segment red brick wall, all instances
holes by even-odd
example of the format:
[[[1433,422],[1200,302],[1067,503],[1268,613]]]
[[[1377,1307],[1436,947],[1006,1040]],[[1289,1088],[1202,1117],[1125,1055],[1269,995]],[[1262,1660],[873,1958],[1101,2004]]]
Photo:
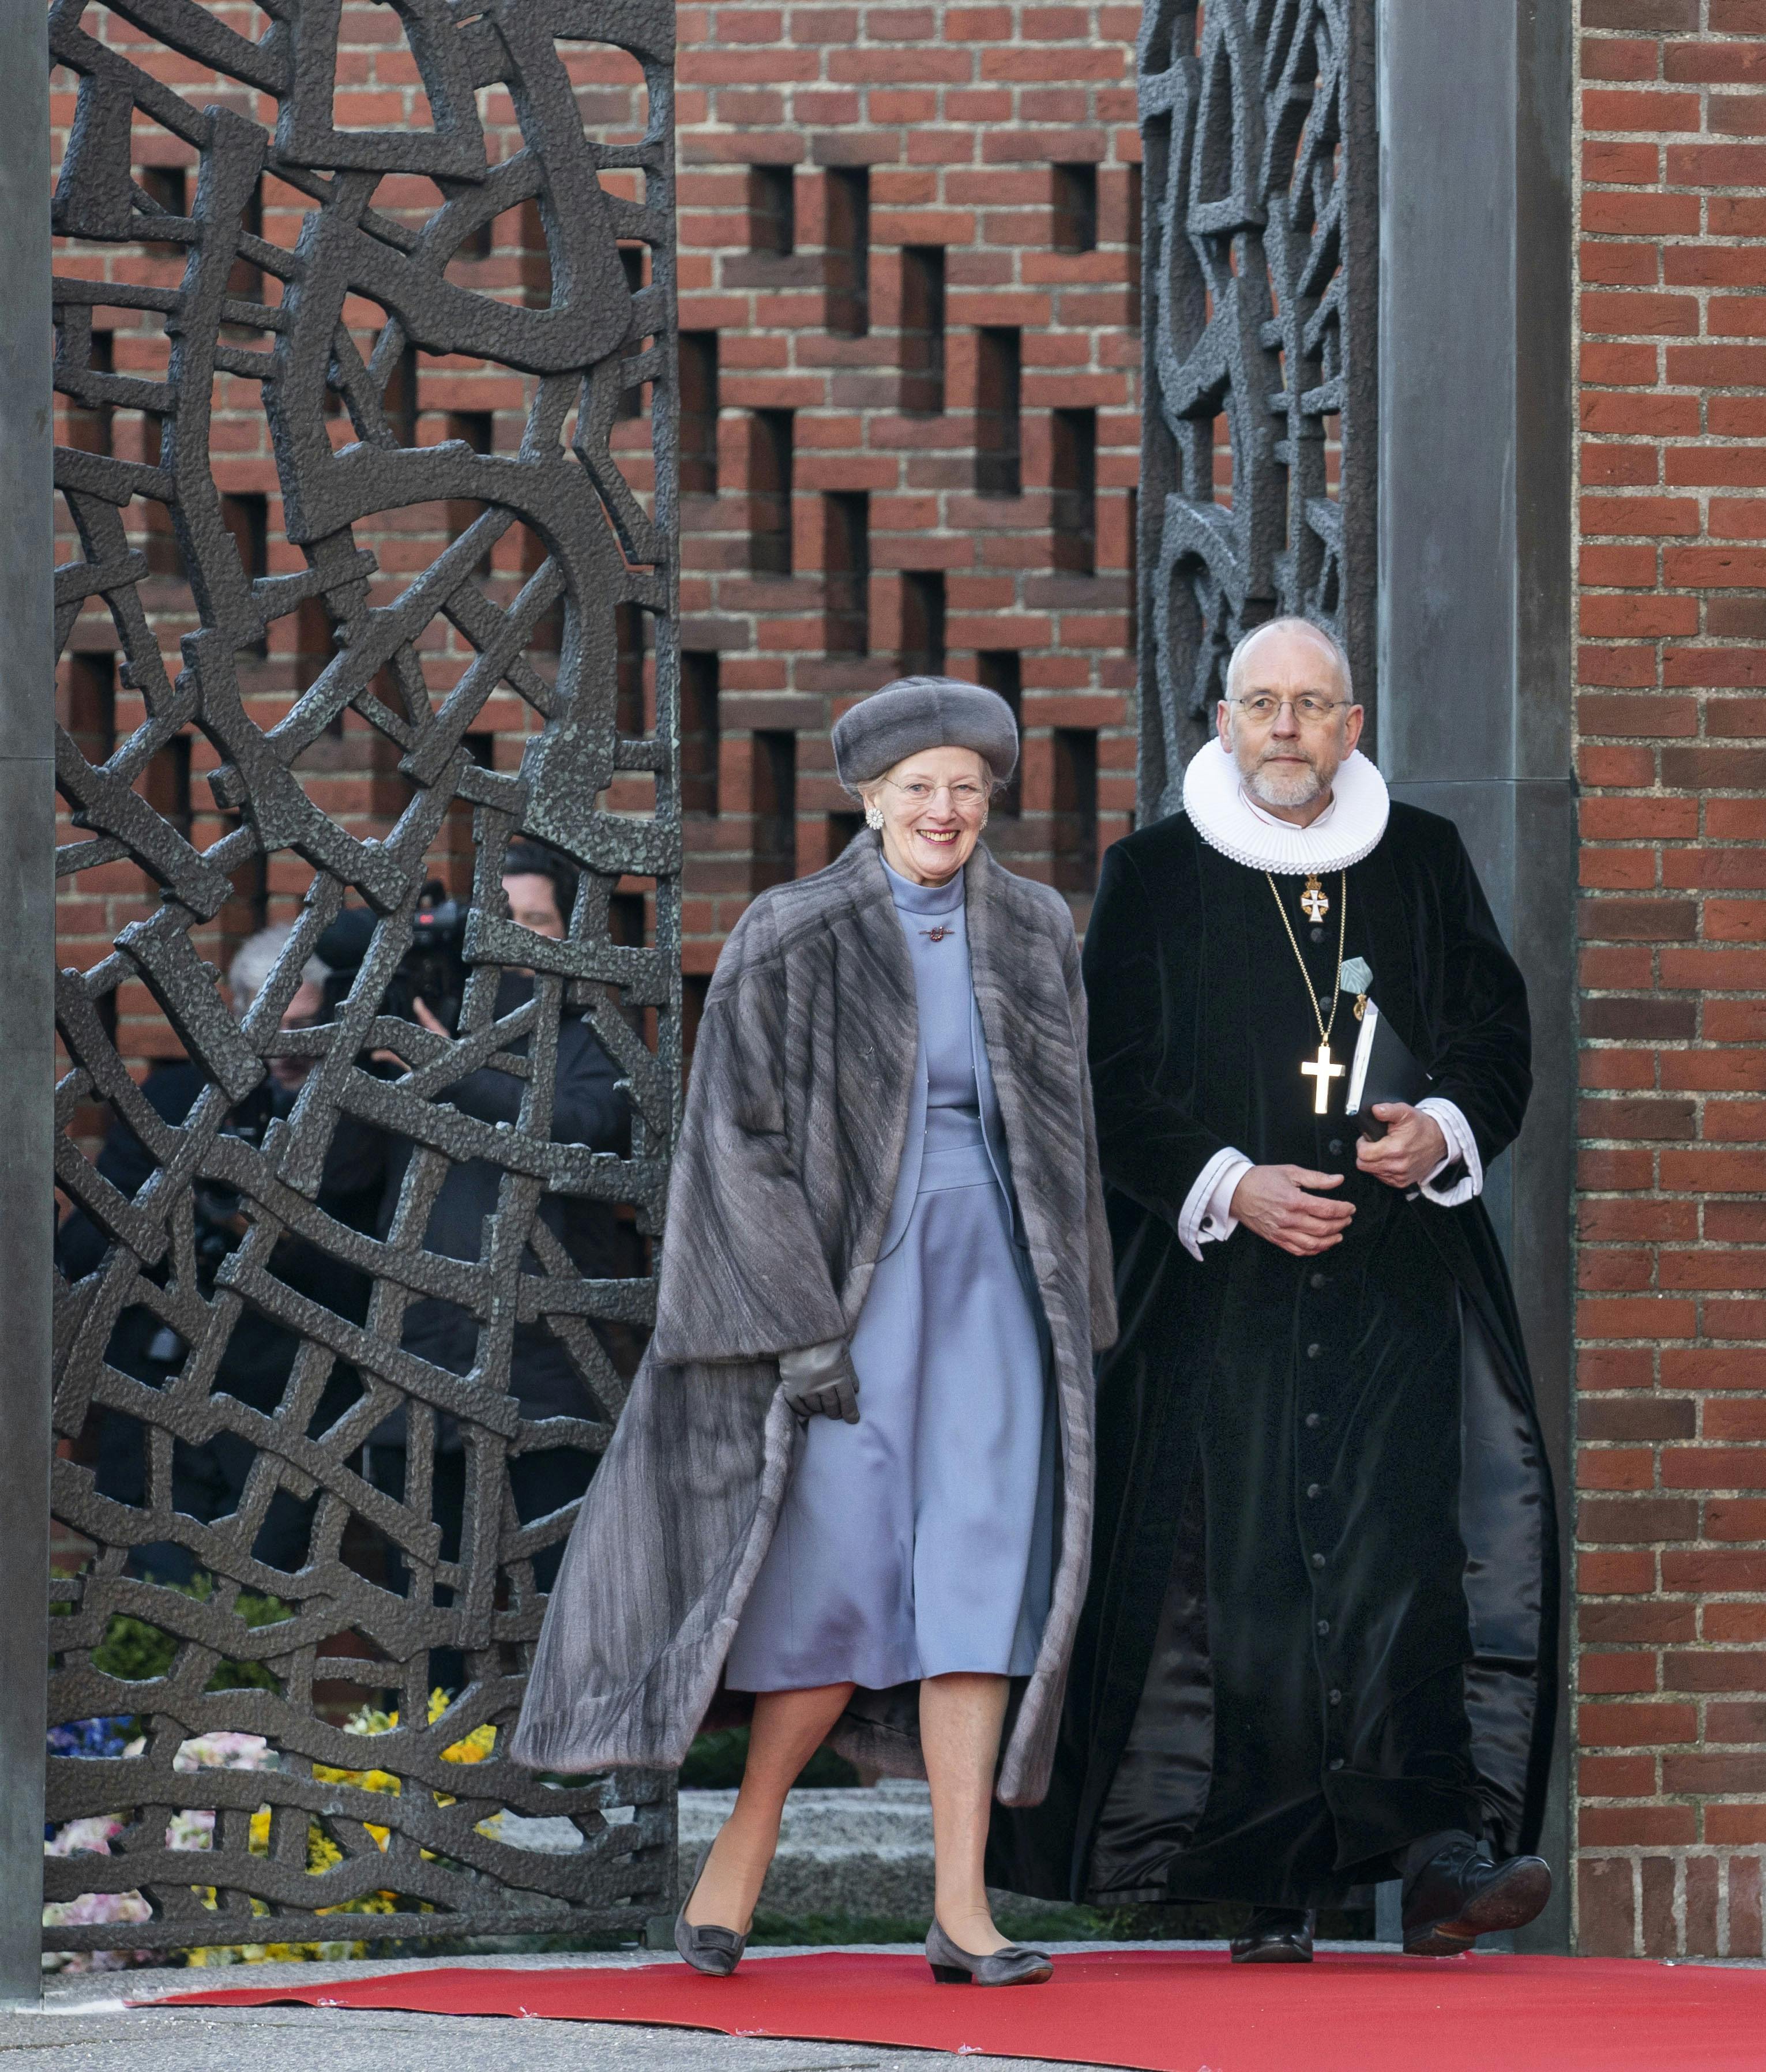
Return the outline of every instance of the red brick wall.
[[[1580,751],[1584,846],[1578,1752],[1580,1942],[1585,1951],[1760,1954],[1766,1790],[1766,0],[1580,0]],[[718,693],[696,715],[688,871],[688,969],[702,978],[743,901],[784,870],[818,868],[846,834],[825,733],[842,702],[885,680],[924,634],[925,577],[943,577],[946,665],[998,672],[1016,656],[1027,744],[1020,797],[991,831],[1015,863],[1069,888],[1081,921],[1096,850],[1126,827],[1133,800],[1128,569],[1137,431],[1132,6],[685,6],[681,14],[681,318],[703,377],[685,525],[683,627]],[[389,825],[403,797],[352,718],[310,771],[331,808],[364,829]],[[514,441],[525,394],[465,364],[420,367],[418,438],[448,437],[450,413],[489,413],[493,440]],[[130,865],[89,874],[64,909],[64,960],[86,963],[157,895]],[[343,121],[415,88],[385,8],[352,6]],[[228,395],[217,417],[230,492],[265,497],[271,571],[300,565],[284,545],[256,398]],[[224,915],[215,952],[298,897],[305,873],[285,859]],[[630,123],[630,84],[619,60],[583,53],[578,101],[595,127]],[[257,676],[257,713],[272,724],[311,662],[285,620]],[[536,292],[531,228],[505,224],[484,273],[513,297]],[[1002,454],[1002,331],[1019,335],[1021,467],[1015,495]],[[778,238],[748,166],[791,167],[794,250],[752,250]],[[928,367],[925,251],[944,254],[944,407]],[[377,543],[389,569],[431,553],[448,520],[436,512]],[[1076,566],[1085,428],[1096,433],[1093,566]],[[859,328],[852,173],[868,171],[867,325]],[[488,711],[484,754],[513,767],[525,722],[513,703]],[[171,572],[151,598],[169,660],[190,602]],[[124,998],[135,1054],[167,1046],[149,1001]],[[191,812],[199,845],[219,834],[195,742]],[[1055,167],[1096,167],[1095,245],[1074,221],[1084,187]],[[149,326],[117,319],[116,365],[147,364]],[[177,263],[152,253],[89,263],[154,283]],[[63,709],[89,734],[91,682],[67,671]],[[266,230],[282,242],[300,201],[268,184]],[[92,610],[72,643],[99,663],[115,642]],[[780,412],[792,413],[789,483],[768,474]],[[117,689],[117,735],[139,722],[139,694]],[[864,540],[869,580],[829,567]],[[108,432],[120,454],[146,431],[120,418]],[[150,135],[143,166],[189,154]]]
[[[257,521],[265,575],[299,573],[307,557],[287,542],[259,383],[223,372],[215,383],[210,446],[216,480],[241,543]],[[472,359],[415,353],[408,422],[421,446],[462,437],[485,451],[516,451],[533,388],[530,380]],[[60,716],[90,761],[124,747],[146,717],[142,684],[122,682],[121,641],[102,598],[93,598],[76,619],[57,680]],[[349,832],[363,837],[388,832],[412,796],[393,746],[352,710],[295,763],[312,796]],[[352,2],[344,10],[335,102],[345,127],[430,121],[415,62],[393,10]],[[133,863],[115,861],[64,880],[58,904],[60,961],[83,969],[103,959],[118,930],[158,906],[158,886]],[[309,610],[273,622],[263,657],[240,664],[245,709],[266,730],[277,724],[333,652],[325,615]],[[206,779],[220,758],[196,728],[186,728],[143,767],[134,785],[203,850],[236,823],[214,805]],[[138,591],[170,681],[179,669],[179,641],[199,620],[163,508],[138,497],[124,512],[131,545],[148,552],[150,573]],[[463,253],[451,263],[449,278],[514,303],[545,304],[550,275],[537,210],[530,205],[497,219],[484,255]],[[356,530],[378,561],[373,601],[384,605],[477,515],[477,508],[436,504],[406,508]],[[197,939],[220,966],[255,927],[292,917],[312,874],[286,850],[234,878],[236,896]],[[641,72],[636,60],[611,45],[566,47],[583,121],[607,141],[635,142],[643,131]],[[56,273],[154,290],[178,286],[185,253],[173,243],[127,246],[56,238]],[[142,410],[80,410],[58,396],[56,440],[150,465],[158,458],[158,430]],[[175,215],[194,197],[197,156],[188,143],[136,112],[134,177]],[[169,343],[158,314],[99,305],[92,314],[117,374],[164,376]],[[217,97],[216,85],[119,17],[99,10],[93,18],[101,40],[161,75],[196,109]],[[537,717],[506,685],[492,695],[468,742],[483,763],[513,771]],[[138,1063],[181,1048],[145,986],[136,981],[117,989],[119,1048]],[[492,548],[487,592],[505,609],[541,558],[537,539],[516,525]],[[451,810],[429,858],[432,871],[461,894],[471,882],[471,811]],[[260,187],[263,235],[273,245],[293,246],[309,202],[267,174]],[[442,199],[427,179],[394,175],[379,183],[373,204],[396,220],[425,221]],[[471,649],[440,621],[424,641],[423,663],[432,694],[446,694],[467,665]],[[511,156],[523,142],[506,88],[480,96],[491,154]],[[640,495],[652,487],[647,425],[618,429],[615,450]],[[50,113],[57,162],[76,105],[73,74],[56,72]],[[274,130],[275,101],[223,81],[219,97]],[[385,314],[364,300],[346,305],[345,317],[362,352],[370,350]],[[220,5],[211,10],[247,36],[261,34],[264,20],[253,6]],[[58,503],[58,560],[80,557],[70,513]],[[340,407],[329,421],[335,445],[356,436]],[[609,190],[636,196],[636,174],[612,173]],[[263,291],[255,280],[236,278],[235,292],[249,298]],[[58,840],[80,839],[64,805]],[[102,1128],[101,1111],[87,1111],[84,1133]],[[629,804],[642,811],[644,794],[631,783]]]
[[[686,968],[700,985],[746,899],[781,875],[821,868],[850,835],[854,804],[835,784],[826,730],[845,704],[908,667],[932,664],[1017,689],[1027,736],[1021,782],[997,809],[990,840],[1019,868],[1064,886],[1083,922],[1100,849],[1131,823],[1131,516],[1138,453],[1138,146],[1132,69],[1134,6],[976,6],[695,7],[679,16],[680,314],[714,421],[690,427],[682,591],[690,692],[714,689],[715,712],[690,708]],[[528,404],[525,384],[471,363],[418,357],[416,437],[423,444],[467,434],[513,449]],[[346,8],[338,120],[363,124],[422,117],[414,62],[386,9]],[[301,766],[327,808],[360,833],[390,828],[406,790],[354,713]],[[214,437],[223,491],[262,501],[270,574],[304,565],[282,538],[280,504],[255,384],[221,377]],[[86,874],[62,901],[63,960],[85,965],[158,896],[141,871],[121,863]],[[93,697],[118,643],[100,604],[76,625],[61,687],[63,713],[95,755],[109,752]],[[327,631],[280,621],[247,689],[254,717],[273,726],[327,653]],[[511,216],[461,278],[516,300],[545,297],[537,224]],[[634,63],[608,48],[573,47],[583,117],[598,134],[632,134]],[[140,783],[188,818],[200,848],[225,831],[202,780],[215,755],[194,733]],[[253,927],[293,911],[307,874],[286,855],[245,882],[212,934],[218,962]],[[359,533],[390,574],[420,568],[449,534],[441,506]],[[63,269],[157,286],[176,284],[181,253],[90,247],[57,254]],[[189,589],[166,552],[143,596],[174,672],[178,635],[196,624]],[[756,251],[750,167],[790,174],[790,252]],[[101,312],[119,372],[164,364],[156,319]],[[533,715],[507,692],[484,709],[480,755],[515,768]],[[138,413],[77,424],[64,412],[60,436],[142,458],[153,434]],[[142,1059],[177,1047],[144,988],[120,996],[125,1053]],[[1017,340],[1017,481],[1002,479],[999,334]],[[291,243],[305,201],[266,179],[265,234]],[[765,414],[791,413],[791,479],[768,486]],[[192,166],[187,146],[138,124],[141,167]],[[925,254],[943,269],[942,379],[931,365]],[[438,874],[463,885],[471,836],[463,816],[431,859]],[[375,198],[390,213],[434,207],[427,182],[388,180]],[[492,588],[506,603],[525,573],[513,534],[496,549]],[[140,693],[116,684],[111,737],[121,742],[142,721]],[[507,104],[485,111],[493,152],[519,146]],[[868,187],[868,253],[853,254],[854,187]],[[646,490],[644,426],[624,435],[634,486]],[[426,656],[433,689],[445,692],[465,657]],[[151,43],[112,16],[105,38],[134,54]],[[942,657],[927,650],[928,590],[943,613]],[[827,580],[829,531],[860,571]],[[72,80],[61,80],[53,112],[59,136],[72,117]],[[650,671],[632,643],[629,693]]]
[[[1760,0],[1583,0],[1580,13],[1580,661],[1577,698],[1583,845],[1579,1525],[1579,1947],[1594,1954],[1761,1955],[1761,1854],[1766,1842],[1766,5]]]
[[[1132,806],[1130,515],[1138,466],[1138,195],[1132,6],[1018,4],[978,6],[687,6],[680,14],[681,327],[718,336],[718,492],[684,497],[683,647],[718,655],[722,733],[718,812],[689,827],[687,970],[703,974],[747,898],[785,870],[772,799],[781,736],[795,742],[796,870],[819,869],[848,838],[854,804],[837,786],[826,734],[841,709],[924,654],[914,625],[916,577],[943,583],[945,668],[957,675],[1017,671],[1026,736],[1020,793],[996,812],[988,840],[1015,866],[1068,888],[1082,923],[1100,847],[1127,828]],[[755,413],[792,413],[790,573],[756,565],[753,533],[772,524]],[[853,632],[852,586],[827,578],[828,495],[868,495],[868,637]],[[1021,466],[1017,494],[978,450],[998,437],[1000,343],[982,331],[1011,331],[1019,339]],[[792,253],[751,251],[750,166],[788,171],[797,225]],[[1091,567],[1073,566],[1073,413],[1089,413],[1095,430],[1095,548]],[[945,284],[943,397],[926,376],[914,271],[926,249],[941,253]],[[869,330],[852,335],[850,216],[855,174],[869,186]],[[1055,217],[1058,165],[1093,169],[1096,236]]]

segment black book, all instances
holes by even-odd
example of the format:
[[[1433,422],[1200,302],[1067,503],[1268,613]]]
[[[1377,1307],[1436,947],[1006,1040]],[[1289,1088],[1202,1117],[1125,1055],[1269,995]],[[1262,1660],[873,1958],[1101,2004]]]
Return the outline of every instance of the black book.
[[[1406,1044],[1370,999],[1365,1005],[1358,1038],[1350,1067],[1345,1113],[1356,1120],[1361,1134],[1376,1141],[1386,1133],[1387,1125],[1371,1113],[1374,1104],[1399,1101],[1414,1106],[1427,1092],[1431,1081]]]

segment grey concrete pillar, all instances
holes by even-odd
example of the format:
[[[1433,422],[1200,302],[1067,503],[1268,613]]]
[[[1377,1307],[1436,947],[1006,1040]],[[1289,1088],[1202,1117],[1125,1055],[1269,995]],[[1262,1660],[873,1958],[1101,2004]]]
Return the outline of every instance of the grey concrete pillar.
[[[1384,0],[1381,10],[1380,644],[1377,758],[1396,794],[1457,822],[1529,982],[1534,1026],[1535,1092],[1521,1139],[1492,1174],[1488,1199],[1511,1264],[1559,1487],[1568,1623],[1575,1049],[1573,948],[1576,845],[1571,750],[1571,483],[1570,0]],[[1570,1766],[1566,1709],[1561,1722],[1544,1849],[1558,1876],[1554,1907],[1519,1942],[1535,1950],[1570,1947]]]
[[[54,715],[48,75],[45,14],[38,0],[0,0],[0,1106],[6,1134],[0,1167],[0,1260],[6,1263],[0,1319],[0,1572],[6,1581],[5,1618],[0,1621],[0,2005],[35,2006],[40,1998],[47,1614],[53,1154]]]

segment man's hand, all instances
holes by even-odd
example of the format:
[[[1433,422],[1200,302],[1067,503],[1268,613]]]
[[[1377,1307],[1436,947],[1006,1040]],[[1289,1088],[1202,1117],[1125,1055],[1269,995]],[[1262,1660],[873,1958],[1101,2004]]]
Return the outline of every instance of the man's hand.
[[[449,1034],[444,1025],[419,996],[414,999],[414,1018],[418,1024],[432,1034],[447,1038]],[[373,1062],[397,1066],[402,1071],[409,1071],[412,1062],[390,1049],[382,1048],[373,1050],[370,1054]]]
[[[1372,1113],[1388,1126],[1385,1136],[1377,1141],[1363,1137],[1358,1142],[1356,1161],[1359,1170],[1394,1188],[1406,1190],[1417,1186],[1441,1164],[1449,1153],[1444,1133],[1433,1117],[1405,1103],[1375,1104]]]
[[[1315,1190],[1340,1187],[1343,1178],[1289,1165],[1253,1166],[1240,1181],[1230,1202],[1231,1215],[1262,1236],[1297,1257],[1310,1256],[1337,1245],[1356,1211],[1347,1201],[1322,1199]]]

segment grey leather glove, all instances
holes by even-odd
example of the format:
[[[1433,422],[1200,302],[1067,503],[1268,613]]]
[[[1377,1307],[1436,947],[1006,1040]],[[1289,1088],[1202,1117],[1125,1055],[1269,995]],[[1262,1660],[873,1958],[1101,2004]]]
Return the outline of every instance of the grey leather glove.
[[[832,1340],[785,1352],[780,1356],[779,1368],[786,1400],[801,1418],[820,1415],[855,1424],[861,1420],[857,1400],[859,1384],[844,1340]]]

